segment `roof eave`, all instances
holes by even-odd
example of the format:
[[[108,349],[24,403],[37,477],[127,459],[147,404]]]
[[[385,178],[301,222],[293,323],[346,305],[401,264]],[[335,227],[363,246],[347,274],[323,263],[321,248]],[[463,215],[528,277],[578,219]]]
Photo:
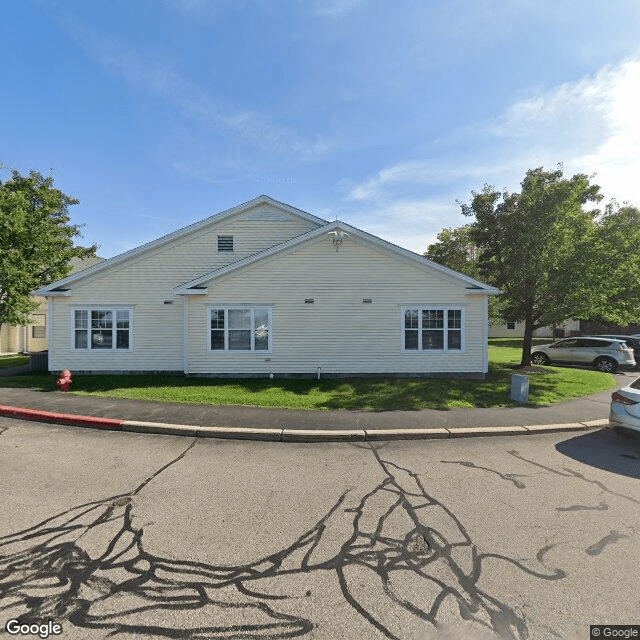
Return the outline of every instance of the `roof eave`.
[[[145,252],[161,246],[171,241],[207,225],[212,222],[218,222],[233,215],[261,204],[269,204],[314,223],[320,228],[326,227],[327,221],[309,213],[273,199],[263,194],[251,200],[226,210],[219,212],[199,221],[132,249],[96,264],[83,270],[70,275],[49,285],[51,287],[56,288],[70,284],[92,275],[97,272],[107,269],[113,265],[127,260]],[[50,295],[41,293],[37,295]]]
[[[206,287],[188,288],[190,287],[177,287],[172,290],[175,295],[208,295],[208,288]]]

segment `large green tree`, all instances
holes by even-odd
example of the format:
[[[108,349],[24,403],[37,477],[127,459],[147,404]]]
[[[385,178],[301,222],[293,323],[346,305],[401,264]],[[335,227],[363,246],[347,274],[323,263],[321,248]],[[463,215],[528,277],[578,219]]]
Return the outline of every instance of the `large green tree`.
[[[526,322],[522,364],[529,365],[533,331],[541,326],[556,325],[571,318],[621,324],[640,324],[640,209],[627,205],[608,204],[603,213],[588,204],[600,201],[599,187],[590,184],[587,176],[577,175],[570,179],[564,178],[561,170],[545,171],[540,168],[527,172],[520,193],[499,192],[487,185],[480,193],[473,192],[471,204],[461,204],[464,215],[476,217],[475,221],[457,228],[447,228],[440,232],[425,254],[430,259],[502,289],[504,294],[490,300],[490,315],[493,321],[517,320]]]
[[[595,267],[597,271],[598,284],[592,296],[592,312],[588,320],[598,320],[622,325],[631,324],[640,324],[640,209],[625,204],[622,208],[613,202],[605,208],[605,212],[597,221],[598,245],[594,251]]]
[[[24,176],[14,169],[9,179],[0,183],[0,329],[4,323],[15,325],[28,324],[29,314],[39,306],[31,296],[32,291],[51,282],[64,277],[71,271],[70,260],[75,257],[82,259],[95,256],[97,246],[83,247],[74,245],[74,238],[80,236],[80,225],[70,225],[69,207],[80,202],[53,187],[53,177],[45,177],[35,170]]]
[[[479,251],[478,264],[480,276],[503,291],[499,304],[502,317],[525,322],[522,365],[530,365],[532,333],[542,326],[558,324],[567,319],[583,317],[598,283],[602,281],[602,268],[598,263],[602,245],[596,222],[599,212],[592,204],[602,199],[597,185],[592,185],[586,175],[580,174],[565,179],[561,168],[551,172],[538,168],[528,171],[522,183],[520,193],[500,192],[487,185],[480,193],[472,192],[471,204],[462,204],[462,214],[476,219],[470,226],[470,238]]]

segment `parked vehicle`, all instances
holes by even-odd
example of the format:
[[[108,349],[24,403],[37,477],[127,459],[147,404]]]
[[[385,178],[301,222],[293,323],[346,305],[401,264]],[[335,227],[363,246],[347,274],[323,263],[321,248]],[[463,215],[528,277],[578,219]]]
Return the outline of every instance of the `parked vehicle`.
[[[640,377],[626,386],[613,393],[611,397],[611,404],[609,418],[610,426],[618,426],[640,431]]]
[[[633,368],[635,364],[634,351],[624,341],[615,339],[587,336],[562,339],[551,344],[537,345],[533,348],[531,359],[532,363],[542,365],[554,363],[592,365],[598,370],[611,373],[620,368]]]
[[[640,335],[634,336],[608,334],[606,335],[598,335],[597,337],[609,338],[621,340],[625,341],[629,347],[633,349],[637,368],[640,367]]]

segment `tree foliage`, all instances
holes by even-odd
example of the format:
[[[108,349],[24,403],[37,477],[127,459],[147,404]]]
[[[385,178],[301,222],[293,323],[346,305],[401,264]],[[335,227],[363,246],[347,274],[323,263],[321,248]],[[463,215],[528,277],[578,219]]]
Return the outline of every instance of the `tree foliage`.
[[[503,294],[490,302],[491,318],[525,322],[522,364],[529,365],[533,331],[544,326],[555,326],[569,319],[596,320],[621,324],[640,322],[640,210],[631,206],[608,205],[603,213],[593,205],[602,199],[599,186],[591,184],[584,173],[565,178],[561,169],[550,171],[538,168],[526,173],[519,193],[500,192],[486,184],[481,192],[472,192],[471,204],[461,203],[463,215],[475,218],[473,222],[455,229],[445,229],[438,236],[438,242],[429,246],[426,257],[501,289]]]
[[[5,322],[14,325],[28,324],[29,314],[39,306],[31,296],[32,291],[51,282],[67,276],[71,269],[70,260],[75,257],[82,259],[95,256],[96,245],[89,247],[74,246],[73,239],[80,236],[80,225],[71,225],[68,207],[80,202],[53,187],[53,177],[45,177],[32,170],[26,177],[13,169],[10,179],[0,183],[0,328]]]
[[[621,325],[630,324],[640,324],[640,212],[638,208],[627,205],[621,207],[614,203],[605,207],[605,213],[597,220],[598,232],[598,245],[594,253],[595,267],[598,271],[598,280],[592,298],[592,312],[589,320],[599,320]]]
[[[437,236],[437,242],[430,245],[424,255],[431,260],[461,273],[477,279],[481,277],[478,262],[479,251],[471,236],[473,226],[468,224],[457,228],[444,228]]]

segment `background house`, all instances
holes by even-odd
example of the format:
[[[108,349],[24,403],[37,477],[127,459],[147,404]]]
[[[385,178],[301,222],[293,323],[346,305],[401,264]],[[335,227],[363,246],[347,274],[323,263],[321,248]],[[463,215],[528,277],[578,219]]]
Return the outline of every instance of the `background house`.
[[[568,320],[556,327],[543,327],[535,331],[533,335],[537,338],[559,338],[586,335],[610,334],[631,335],[640,333],[640,325],[620,325],[580,320]],[[524,322],[510,322],[509,323],[489,325],[489,338],[505,337],[522,338],[524,334]]]
[[[568,320],[554,328],[549,326],[543,327],[534,331],[533,336],[536,338],[559,338],[567,336],[581,335],[581,321],[575,320]],[[501,324],[496,324],[490,323],[489,328],[489,338],[507,338],[505,337],[520,338],[524,337],[524,322],[509,322]]]
[[[46,298],[42,296],[33,296],[35,300],[39,302],[39,307],[30,316],[33,324],[17,326],[3,324],[0,330],[0,353],[32,353],[47,350],[48,346],[48,306]],[[104,258],[97,257],[81,260],[75,257],[71,261],[72,269],[71,273],[75,273],[101,262]]]

